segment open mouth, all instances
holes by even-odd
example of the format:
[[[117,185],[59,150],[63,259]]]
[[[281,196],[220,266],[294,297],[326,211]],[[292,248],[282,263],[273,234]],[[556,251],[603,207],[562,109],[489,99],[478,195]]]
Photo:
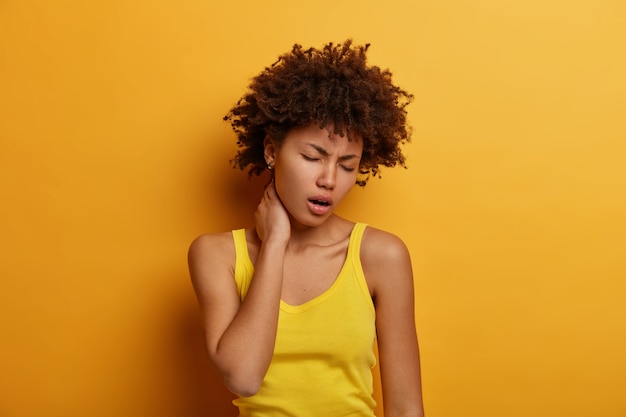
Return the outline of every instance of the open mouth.
[[[327,207],[328,206],[331,204],[327,201],[318,200],[312,199],[313,200],[308,200],[312,203],[316,205],[323,206]]]

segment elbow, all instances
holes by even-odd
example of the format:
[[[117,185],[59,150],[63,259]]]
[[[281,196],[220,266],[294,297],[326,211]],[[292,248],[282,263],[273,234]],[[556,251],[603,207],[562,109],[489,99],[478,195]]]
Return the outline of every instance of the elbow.
[[[231,392],[241,397],[251,397],[258,393],[262,386],[269,365],[263,366],[256,361],[235,359],[227,355],[226,357],[216,354],[211,355],[212,361],[222,378],[225,387]]]
[[[253,396],[258,393],[262,385],[262,378],[246,377],[234,377],[224,375],[224,382],[227,389],[233,393],[241,397],[249,397]]]
[[[231,367],[222,367],[220,370],[225,387],[231,392],[241,397],[251,397],[258,393],[261,388],[266,373],[260,369],[255,369],[250,364],[246,365],[242,363],[238,363]]]

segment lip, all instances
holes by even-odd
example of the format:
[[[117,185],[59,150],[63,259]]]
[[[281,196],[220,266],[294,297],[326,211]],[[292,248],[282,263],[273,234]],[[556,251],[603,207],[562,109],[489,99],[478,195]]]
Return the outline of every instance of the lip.
[[[318,195],[312,197],[307,200],[307,204],[311,212],[318,215],[323,215],[327,213],[331,210],[332,204],[332,198],[328,196],[322,195]],[[327,204],[325,205],[319,204],[316,202],[322,202]]]

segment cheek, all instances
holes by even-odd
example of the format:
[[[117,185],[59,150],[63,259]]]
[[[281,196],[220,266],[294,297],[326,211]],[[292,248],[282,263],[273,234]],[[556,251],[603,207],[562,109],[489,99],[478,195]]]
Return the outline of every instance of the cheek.
[[[342,195],[344,196],[348,194],[354,187],[356,183],[356,178],[346,182],[345,185],[342,186]]]
[[[302,187],[305,182],[310,181],[311,174],[307,171],[307,167],[288,160],[282,160],[279,164],[278,160],[274,170],[275,180],[277,182],[277,186],[284,190],[292,189],[296,190]]]
[[[284,196],[288,195],[288,194],[285,190],[284,184],[282,181],[274,179],[274,185],[276,193],[281,202],[284,202]]]
[[[293,179],[291,175],[287,175],[286,171],[279,169],[275,169],[273,179],[276,192],[280,200],[284,203],[286,198],[291,194],[290,190],[293,185]]]

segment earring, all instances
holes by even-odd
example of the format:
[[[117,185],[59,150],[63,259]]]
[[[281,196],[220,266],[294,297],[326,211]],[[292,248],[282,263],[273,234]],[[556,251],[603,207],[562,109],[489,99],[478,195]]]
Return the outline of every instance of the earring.
[[[273,169],[273,167],[272,163],[268,163],[267,166],[268,169],[271,170]]]

